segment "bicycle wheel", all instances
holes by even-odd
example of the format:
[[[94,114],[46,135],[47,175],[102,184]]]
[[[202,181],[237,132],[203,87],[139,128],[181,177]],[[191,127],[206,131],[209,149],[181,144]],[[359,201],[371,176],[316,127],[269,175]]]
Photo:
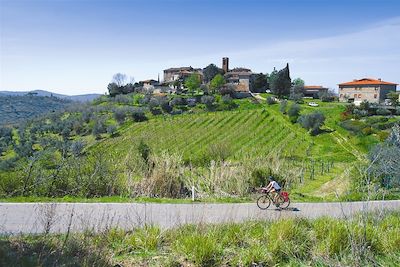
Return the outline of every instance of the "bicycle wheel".
[[[271,202],[270,198],[265,195],[260,196],[257,200],[257,205],[261,210],[265,210],[270,206]]]
[[[284,209],[288,208],[290,204],[290,198],[287,198],[287,200],[284,199],[284,201],[281,205],[280,207]]]
[[[275,206],[278,208],[283,208],[283,206],[285,202],[285,200],[283,196],[279,195],[275,200]]]

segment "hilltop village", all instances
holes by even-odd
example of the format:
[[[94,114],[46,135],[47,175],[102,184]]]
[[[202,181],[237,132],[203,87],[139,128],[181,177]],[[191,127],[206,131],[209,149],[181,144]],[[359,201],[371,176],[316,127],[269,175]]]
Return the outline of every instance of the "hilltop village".
[[[144,90],[155,94],[188,92],[184,82],[191,78],[197,80],[203,90],[211,89],[208,87],[216,87],[223,91],[229,91],[234,97],[239,98],[250,97],[254,94],[261,93],[269,93],[273,92],[276,86],[283,86],[274,84],[278,75],[278,71],[274,68],[271,74],[255,73],[250,68],[241,67],[229,68],[229,57],[223,57],[221,67],[211,64],[205,68],[183,67],[174,67],[163,70],[163,81],[152,79],[140,81],[136,86],[142,86]],[[383,81],[382,79],[368,78],[355,79],[347,82],[342,82],[338,84],[338,93],[334,90],[321,85],[307,85],[299,78],[291,81],[290,88],[282,88],[282,90],[289,92],[288,96],[295,94],[301,94],[303,97],[315,99],[325,95],[332,97],[336,97],[336,101],[352,103],[358,105],[365,100],[371,103],[386,103],[390,100],[389,93],[396,93],[397,84],[392,82]],[[287,72],[287,78],[290,79],[289,68],[288,63],[284,70]],[[218,80],[213,83],[210,82],[217,76]]]

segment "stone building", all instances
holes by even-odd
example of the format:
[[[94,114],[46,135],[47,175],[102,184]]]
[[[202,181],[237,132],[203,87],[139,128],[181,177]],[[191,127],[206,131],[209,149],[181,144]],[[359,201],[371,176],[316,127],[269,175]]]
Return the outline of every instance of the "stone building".
[[[389,82],[383,81],[380,79],[364,78],[359,80],[355,80],[339,84],[339,100],[343,102],[353,102],[356,104],[358,104],[365,100],[372,103],[380,103],[384,102],[387,98],[387,94],[391,92],[395,92],[397,84]]]
[[[143,89],[147,90],[151,90],[155,88],[154,87],[159,85],[159,82],[155,80],[151,79],[147,80],[141,81],[139,83],[143,88]]]
[[[224,77],[228,85],[234,85],[235,91],[240,92],[246,92],[246,93],[250,92],[253,86],[254,79],[254,75],[251,71],[250,69],[242,68],[237,68],[230,70],[226,73],[225,73]]]
[[[308,85],[310,86],[304,86],[304,91],[303,93],[305,97],[307,97],[318,98],[320,93],[323,93],[328,92],[328,88],[326,88],[322,86],[312,85]]]
[[[188,67],[182,67],[165,69],[163,72],[164,72],[164,83],[171,83],[175,81],[182,81],[186,78],[193,74],[195,74],[199,75],[200,80],[202,81],[203,77],[202,69],[200,68],[194,68],[190,66]]]

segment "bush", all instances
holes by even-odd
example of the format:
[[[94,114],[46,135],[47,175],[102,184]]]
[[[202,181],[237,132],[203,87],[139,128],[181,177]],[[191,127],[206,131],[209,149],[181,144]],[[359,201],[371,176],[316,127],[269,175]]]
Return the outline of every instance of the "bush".
[[[325,117],[322,113],[318,112],[314,112],[314,113],[303,115],[299,117],[298,121],[301,125],[301,126],[309,131],[310,131],[311,135],[317,135],[320,131],[320,127],[322,127],[323,126],[325,121]]]
[[[280,112],[284,114],[288,113],[287,112],[287,107],[288,103],[287,100],[282,100],[280,104]]]
[[[78,140],[78,141],[73,142],[71,146],[71,153],[76,157],[80,156],[82,154],[83,150],[85,147],[85,142],[81,141]]]
[[[400,115],[400,107],[396,107],[395,113],[396,115]]]
[[[164,100],[164,101],[161,102],[161,108],[165,113],[169,113],[174,109],[170,106],[169,102]]]
[[[136,122],[140,122],[148,120],[147,119],[147,118],[143,109],[141,108],[133,108],[131,111],[131,115],[132,119]]]
[[[288,115],[290,119],[291,122],[294,123],[296,122],[300,114],[301,107],[299,106],[301,105],[296,104],[292,104],[289,109],[288,111]]]
[[[266,100],[267,104],[270,105],[276,104],[276,101],[274,97],[268,96]]]
[[[179,106],[187,104],[186,103],[183,98],[179,97],[177,97],[173,98],[170,102],[170,104],[172,107]]]
[[[321,92],[318,94],[319,98],[322,102],[333,102],[335,99],[335,95],[331,92],[327,91],[329,92]]]
[[[390,115],[391,115],[391,114],[390,110],[389,110],[385,108],[379,108],[378,110],[377,108],[376,114],[379,115],[385,116]]]
[[[212,110],[214,105],[215,98],[213,96],[205,95],[201,97],[201,103],[205,104],[207,110]]]
[[[109,125],[107,128],[107,132],[110,136],[114,136],[116,134],[117,128],[115,125]]]
[[[114,117],[116,121],[120,124],[124,123],[127,113],[127,109],[125,108],[117,108],[115,109],[114,110]]]

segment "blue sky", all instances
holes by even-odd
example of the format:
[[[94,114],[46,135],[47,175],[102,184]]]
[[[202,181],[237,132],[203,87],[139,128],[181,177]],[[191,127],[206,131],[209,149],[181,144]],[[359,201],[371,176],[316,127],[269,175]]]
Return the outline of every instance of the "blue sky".
[[[185,66],[204,67],[210,63],[220,65],[222,56],[229,56],[231,67],[238,66],[248,67],[257,72],[271,72],[274,66],[280,69],[289,61],[292,78],[301,77],[309,84],[325,85],[335,89],[337,83],[364,77],[375,77],[400,84],[400,0],[349,0],[345,1],[309,0],[283,0],[279,1],[235,0],[167,0],[163,1],[149,0],[101,0],[55,0],[51,1],[33,0],[0,0],[0,90],[22,90],[43,89],[65,94],[104,93],[113,73],[121,72],[133,77],[137,81],[162,76],[162,70],[169,67]]]

